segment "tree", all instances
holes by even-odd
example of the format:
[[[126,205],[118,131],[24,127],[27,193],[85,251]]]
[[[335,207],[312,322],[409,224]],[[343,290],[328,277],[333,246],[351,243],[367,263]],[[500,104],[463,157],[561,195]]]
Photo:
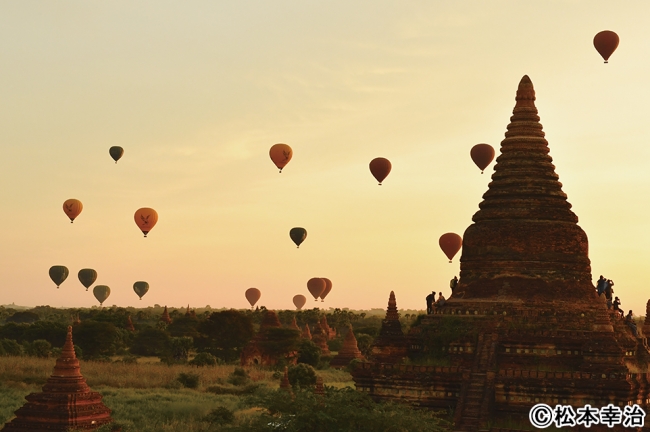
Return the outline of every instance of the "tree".
[[[38,339],[31,342],[25,342],[24,347],[25,353],[29,356],[43,358],[47,358],[50,356],[52,349],[52,345],[47,341],[42,339]]]
[[[303,388],[312,386],[316,384],[317,377],[314,369],[312,366],[302,363],[292,366],[288,367],[288,379],[293,388]]]
[[[122,334],[116,326],[109,322],[99,322],[90,320],[86,320],[74,326],[73,333],[74,343],[80,346],[84,353],[85,359],[90,359],[94,357],[115,355],[118,350],[124,346]]]
[[[298,348],[298,362],[307,364],[315,367],[319,364],[321,356],[321,350],[315,343],[310,340],[306,339],[301,339]]]
[[[170,346],[170,337],[164,330],[149,327],[141,330],[137,333],[131,345],[130,352],[134,354],[146,356],[164,356],[167,351],[168,353]]]
[[[35,313],[30,311],[17,311],[13,315],[6,319],[6,322],[23,323],[31,323],[39,320],[39,316]]]
[[[188,362],[189,352],[193,346],[193,339],[190,337],[184,336],[186,337],[174,337],[170,338],[167,350],[163,353],[162,360],[168,364],[183,364]]]
[[[196,340],[197,347],[200,351],[212,353],[215,357],[220,358],[227,362],[239,359],[241,350],[251,339],[254,332],[251,317],[245,314],[232,309],[213,313],[204,321],[200,323],[198,329],[201,335]]]

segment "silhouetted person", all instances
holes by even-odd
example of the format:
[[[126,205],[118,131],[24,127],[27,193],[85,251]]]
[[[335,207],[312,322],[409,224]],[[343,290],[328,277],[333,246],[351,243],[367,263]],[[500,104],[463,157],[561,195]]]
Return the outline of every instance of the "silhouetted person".
[[[427,310],[427,314],[431,314],[433,311],[433,306],[435,299],[435,291],[432,291],[432,293],[426,296]]]
[[[450,282],[450,287],[453,293],[458,283],[458,279],[455,275],[454,277]]]
[[[613,303],[613,307],[614,311],[618,314],[620,313],[621,317],[625,316],[624,315],[624,313],[621,308],[620,310],[620,305],[621,303],[618,297],[615,297],[615,299]]]
[[[444,297],[442,292],[440,292],[439,295],[438,299],[435,304],[438,308],[439,307],[443,306],[446,302],[445,298]]]
[[[607,299],[611,300],[613,297],[614,290],[613,289],[614,282],[610,279],[608,279],[605,284],[605,295]]]
[[[601,293],[605,292],[606,284],[606,280],[601,274],[600,277],[597,282],[597,291],[598,295],[603,294]]]
[[[633,332],[634,335],[637,336],[637,326],[633,318],[633,313],[631,309],[626,316],[625,319],[626,324],[630,327]]]

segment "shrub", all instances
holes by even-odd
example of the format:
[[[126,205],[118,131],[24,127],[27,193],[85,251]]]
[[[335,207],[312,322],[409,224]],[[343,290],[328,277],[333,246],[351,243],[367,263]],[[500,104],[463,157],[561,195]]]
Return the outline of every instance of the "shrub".
[[[298,362],[307,364],[316,367],[320,361],[321,355],[321,350],[315,343],[310,340],[306,339],[302,339],[298,348]]]
[[[338,352],[342,349],[344,340],[343,337],[340,337],[340,336],[326,342],[330,351]]]
[[[289,367],[288,372],[288,376],[290,384],[295,388],[296,387],[302,388],[315,385],[317,377],[314,368],[309,365],[302,363],[297,364],[297,365]]]
[[[211,354],[204,352],[197,354],[188,364],[199,367],[206,366],[217,366],[217,358]]]
[[[42,339],[39,339],[32,342],[25,342],[24,347],[25,353],[29,356],[34,357],[45,358],[49,358],[52,348],[51,344],[47,341]]]
[[[121,360],[122,363],[129,364],[137,364],[137,359],[138,361],[139,356],[128,354],[129,355],[124,355]]]
[[[233,385],[238,386],[242,386],[250,383],[251,381],[250,377],[246,370],[237,366],[234,371],[231,373],[227,379],[227,382]]]
[[[180,373],[177,378],[177,381],[181,383],[184,387],[194,389],[198,388],[199,384],[199,375],[192,373]]]
[[[209,412],[202,420],[213,425],[220,425],[233,423],[235,417],[233,412],[228,409],[224,407],[217,407]]]
[[[7,356],[21,356],[23,353],[23,347],[14,340],[8,339],[2,339],[0,342]]]

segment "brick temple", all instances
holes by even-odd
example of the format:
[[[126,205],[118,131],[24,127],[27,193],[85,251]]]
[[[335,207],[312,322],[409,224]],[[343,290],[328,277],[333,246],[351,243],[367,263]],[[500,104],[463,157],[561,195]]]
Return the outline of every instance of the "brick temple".
[[[621,316],[608,308],[604,296],[598,296],[592,280],[587,236],[579,226],[556,173],[535,104],[535,92],[529,77],[523,76],[516,94],[516,104],[495,165],[495,171],[471,224],[464,233],[459,282],[446,303],[412,327],[407,335],[402,334],[392,292],[379,343],[373,349],[374,359],[360,364],[353,374],[357,389],[369,393],[375,400],[401,400],[419,407],[454,411],[454,431],[505,431],[534,430],[528,417],[530,409],[537,404],[602,407],[610,404],[622,408],[636,404],[650,416],[650,350],[642,332],[650,333],[650,301],[645,322],[636,335]],[[602,425],[578,426],[562,430],[642,430],[617,426],[610,428]],[[644,431],[650,431],[648,417]]]
[[[27,403],[15,412],[16,417],[4,426],[1,430],[7,432],[38,432],[78,430],[93,430],[107,423],[112,423],[111,412],[102,402],[102,397],[99,393],[91,391],[80,371],[79,361],[76,357],[72,340],[72,328],[68,326],[68,334],[60,356],[57,360],[52,375],[47,381],[40,393],[32,393],[26,396]]]

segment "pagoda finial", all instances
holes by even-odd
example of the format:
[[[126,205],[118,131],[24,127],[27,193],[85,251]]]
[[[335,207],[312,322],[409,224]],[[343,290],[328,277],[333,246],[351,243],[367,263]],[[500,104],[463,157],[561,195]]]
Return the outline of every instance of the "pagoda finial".
[[[518,87],[515,100],[516,102],[515,108],[527,107],[531,107],[535,108],[535,91],[532,82],[528,76],[529,75],[524,75],[521,80]]]
[[[395,296],[394,291],[391,291],[389,297],[388,305],[387,309],[386,318],[384,319],[391,320],[399,320],[399,315],[397,309],[396,300]]]

